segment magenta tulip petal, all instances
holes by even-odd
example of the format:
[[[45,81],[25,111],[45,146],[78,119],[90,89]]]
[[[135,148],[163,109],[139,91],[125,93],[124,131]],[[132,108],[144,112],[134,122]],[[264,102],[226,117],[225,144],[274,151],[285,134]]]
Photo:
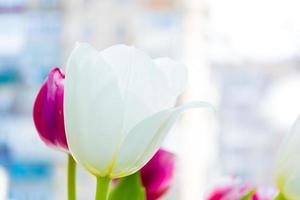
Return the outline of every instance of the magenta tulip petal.
[[[64,123],[63,102],[64,92],[64,88],[63,81],[65,76],[61,72],[58,68],[54,68],[50,73],[47,79],[41,88],[37,96],[34,104],[33,113],[33,117],[35,126],[38,132],[40,137],[48,146],[60,149],[68,152],[68,147],[66,137]]]
[[[175,167],[175,162],[176,156],[172,153],[165,150],[160,149],[153,157],[141,170],[141,176],[142,182],[146,190],[147,196],[147,200],[153,200],[157,199],[163,195],[169,188],[172,181],[173,176]]]
[[[222,198],[224,198],[232,189],[232,188],[228,186],[226,187],[221,187],[214,190],[210,195],[207,200],[222,200]]]

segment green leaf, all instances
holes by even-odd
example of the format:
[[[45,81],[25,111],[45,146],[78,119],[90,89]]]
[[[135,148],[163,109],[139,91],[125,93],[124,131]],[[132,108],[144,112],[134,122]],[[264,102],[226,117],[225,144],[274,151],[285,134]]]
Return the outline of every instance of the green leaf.
[[[282,193],[279,193],[275,198],[274,200],[287,200],[287,197],[286,199]]]
[[[251,199],[256,192],[255,188],[254,190],[252,190],[249,192],[244,196],[239,200],[251,200]]]
[[[134,200],[144,200],[146,199],[145,194],[145,190],[142,184],[139,171],[138,172],[134,174],[120,179],[118,183],[111,192],[109,198],[109,200],[129,200],[127,199]]]

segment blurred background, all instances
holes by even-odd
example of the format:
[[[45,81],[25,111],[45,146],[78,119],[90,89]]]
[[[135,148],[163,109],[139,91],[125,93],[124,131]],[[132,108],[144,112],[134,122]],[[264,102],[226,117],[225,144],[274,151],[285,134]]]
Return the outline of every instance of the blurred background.
[[[209,188],[229,179],[236,179],[258,185],[268,192],[273,185],[272,169],[278,145],[300,112],[300,60],[300,2],[296,0],[114,0],[74,0],[70,1],[48,0],[0,0],[0,199],[19,200],[66,200],[66,155],[47,148],[40,140],[33,125],[32,116],[32,109],[34,98],[50,69],[56,66],[63,67],[70,52],[77,41],[89,42],[100,50],[116,43],[123,43],[136,46],[146,51],[153,57],[168,56],[185,64],[189,71],[189,84],[186,92],[179,101],[198,100],[207,101],[216,106],[217,112],[213,113],[204,109],[190,112],[184,115],[171,132],[164,143],[164,147],[176,153],[178,157],[177,169],[174,185],[164,199],[181,200],[203,199]],[[93,199],[94,193],[95,179],[79,168],[78,183],[78,199]]]

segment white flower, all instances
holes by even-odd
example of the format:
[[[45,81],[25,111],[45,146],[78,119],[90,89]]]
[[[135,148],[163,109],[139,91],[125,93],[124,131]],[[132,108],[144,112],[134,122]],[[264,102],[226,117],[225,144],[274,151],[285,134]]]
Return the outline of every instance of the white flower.
[[[181,112],[187,108],[201,106],[201,103],[194,103],[174,108],[177,97],[183,92],[186,84],[186,71],[185,67],[167,58],[152,59],[144,53],[136,48],[123,45],[113,46],[100,52],[96,50],[88,44],[80,43],[73,51],[67,62],[65,85],[64,110],[67,139],[70,151],[74,158],[93,174],[97,176],[115,178],[129,175],[140,169],[156,152],[165,136]]]
[[[284,140],[279,150],[277,163],[276,164],[276,181],[279,189],[281,193],[286,199],[291,200],[300,200],[300,116],[296,121],[291,131]]]

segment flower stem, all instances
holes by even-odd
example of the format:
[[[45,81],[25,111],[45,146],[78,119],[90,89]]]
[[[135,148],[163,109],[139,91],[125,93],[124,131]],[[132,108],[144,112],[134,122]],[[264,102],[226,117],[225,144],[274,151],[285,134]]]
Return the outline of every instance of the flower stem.
[[[76,168],[76,163],[72,155],[68,154],[68,200],[76,200]]]
[[[108,177],[97,177],[97,181],[96,192],[95,200],[107,200],[108,198],[109,190],[111,179]]]

